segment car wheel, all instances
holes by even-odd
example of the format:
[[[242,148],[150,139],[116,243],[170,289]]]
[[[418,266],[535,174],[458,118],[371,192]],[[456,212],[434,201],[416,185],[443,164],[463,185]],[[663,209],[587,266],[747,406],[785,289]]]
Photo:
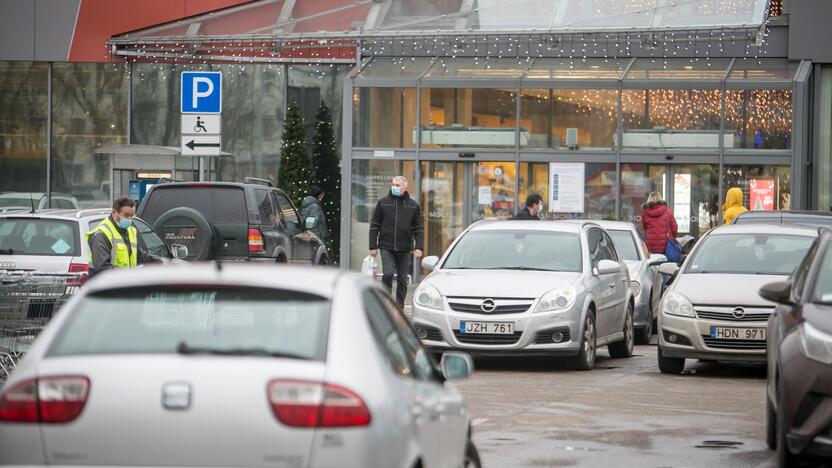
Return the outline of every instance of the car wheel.
[[[464,459],[464,468],[481,468],[481,463],[477,448],[476,447],[470,439],[467,441]]]
[[[616,358],[628,358],[632,356],[634,347],[635,335],[633,324],[633,307],[631,302],[628,306],[625,318],[625,322],[623,330],[624,336],[623,340],[618,342],[612,343],[608,345],[608,350],[611,357]]]
[[[767,392],[766,395],[766,444],[770,450],[776,450],[777,446],[777,420],[775,411]]]
[[[659,346],[657,354],[658,360],[658,366],[661,373],[670,374],[679,374],[683,371],[685,363],[685,358],[676,358],[664,357],[661,346]]]
[[[591,370],[594,366],[596,358],[596,333],[593,312],[587,312],[584,323],[580,349],[578,355],[572,358],[569,366],[576,370],[583,370],[581,371]]]
[[[189,254],[185,261],[205,261],[213,258],[219,236],[215,229],[200,211],[186,207],[178,207],[170,210],[161,215],[154,224],[153,228],[168,247],[174,244],[179,244],[188,247]]]
[[[786,425],[787,418],[783,415],[784,406],[782,397],[782,393],[778,390],[778,404],[775,418],[776,418],[776,451],[777,467],[782,468],[797,467],[802,457],[790,452],[786,439],[786,434],[788,429]]]

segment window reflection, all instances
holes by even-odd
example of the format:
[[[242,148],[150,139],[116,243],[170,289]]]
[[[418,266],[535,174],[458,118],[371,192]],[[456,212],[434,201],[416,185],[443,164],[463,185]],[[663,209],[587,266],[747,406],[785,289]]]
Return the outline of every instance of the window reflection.
[[[529,129],[528,145],[524,145],[521,132],[521,145],[536,148],[611,148],[614,143],[614,137],[617,127],[618,93],[614,90],[554,89],[522,90],[521,115],[521,129]]]
[[[416,124],[416,88],[355,88],[353,94],[353,146],[360,147],[410,148],[416,147],[414,135]]]
[[[654,89],[652,90],[623,90],[622,95],[622,110],[624,119],[623,146],[628,147],[659,149],[687,148],[719,150],[719,134],[721,115],[721,92],[717,90],[694,90]],[[726,145],[734,138],[730,132],[725,135]]]
[[[726,140],[726,148],[771,149],[791,149],[792,131],[792,92],[788,90],[737,90],[726,92],[726,130],[733,130],[733,137],[730,143]]]
[[[462,146],[485,147],[514,147],[516,143],[515,133],[516,119],[516,91],[495,89],[433,89],[427,88],[422,90],[421,142],[423,147],[458,147]],[[523,146],[527,143],[529,135],[528,129],[522,128],[520,140]]]

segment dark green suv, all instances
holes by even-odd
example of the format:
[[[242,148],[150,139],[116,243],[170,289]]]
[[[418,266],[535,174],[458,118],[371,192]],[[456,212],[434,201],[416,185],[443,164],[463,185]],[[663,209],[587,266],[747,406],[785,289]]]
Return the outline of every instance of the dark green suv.
[[[245,183],[209,182],[166,183],[153,186],[147,193],[136,214],[151,225],[168,246],[178,244],[188,246],[188,261],[220,260],[225,261],[272,261],[280,263],[299,263],[328,264],[327,248],[311,230],[316,226],[316,219],[301,220],[297,210],[286,194],[266,181],[248,178]]]

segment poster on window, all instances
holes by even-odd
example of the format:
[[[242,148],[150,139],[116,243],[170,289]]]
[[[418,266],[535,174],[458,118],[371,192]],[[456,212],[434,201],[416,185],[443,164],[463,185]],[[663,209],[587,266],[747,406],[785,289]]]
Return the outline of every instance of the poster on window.
[[[555,213],[584,213],[585,180],[585,168],[583,163],[550,163],[550,190],[549,211]]]
[[[774,211],[775,202],[775,179],[751,179],[749,182],[749,209],[755,211]]]
[[[691,173],[678,173],[674,175],[674,202],[673,213],[677,223],[679,233],[690,233],[691,197]]]

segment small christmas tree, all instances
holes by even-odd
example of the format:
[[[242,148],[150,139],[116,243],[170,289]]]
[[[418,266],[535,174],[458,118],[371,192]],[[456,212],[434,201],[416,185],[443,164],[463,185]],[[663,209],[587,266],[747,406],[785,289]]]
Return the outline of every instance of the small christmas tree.
[[[331,112],[323,100],[316,114],[315,131],[313,138],[313,145],[312,166],[314,170],[314,178],[325,193],[323,207],[327,222],[327,250],[329,255],[330,263],[335,264],[339,262],[341,197],[341,179],[340,160],[337,150]]]
[[[278,185],[298,207],[312,184],[312,170],[310,164],[310,160],[306,147],[304,121],[297,102],[293,99],[288,106],[281,144],[281,156],[278,177]]]

